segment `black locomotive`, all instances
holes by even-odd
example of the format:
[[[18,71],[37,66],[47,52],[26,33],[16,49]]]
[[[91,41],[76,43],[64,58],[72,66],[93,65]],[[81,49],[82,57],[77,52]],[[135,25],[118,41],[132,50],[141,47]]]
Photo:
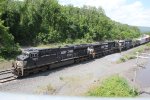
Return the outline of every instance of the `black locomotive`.
[[[89,44],[74,45],[62,47],[55,48],[51,48],[37,49],[36,48],[28,49],[24,50],[21,55],[18,56],[12,66],[13,68],[13,74],[17,76],[18,77],[26,76],[32,73],[36,73],[40,71],[44,71],[50,69],[59,67],[72,64],[74,63],[78,63],[83,61],[100,57],[113,53],[123,51],[121,50],[126,50],[139,45],[146,43],[150,41],[150,37],[148,36],[143,38],[134,40],[126,40],[106,42]]]

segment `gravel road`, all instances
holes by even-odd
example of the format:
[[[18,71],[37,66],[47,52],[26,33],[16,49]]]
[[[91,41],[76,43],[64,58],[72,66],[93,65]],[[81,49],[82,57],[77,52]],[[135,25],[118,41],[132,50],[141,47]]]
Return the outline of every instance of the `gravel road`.
[[[80,96],[85,94],[88,90],[88,89],[97,84],[104,78],[111,75],[117,74],[124,73],[128,72],[133,69],[135,64],[135,60],[131,60],[124,63],[119,64],[115,63],[122,55],[127,53],[133,50],[133,49],[120,53],[118,53],[106,56],[102,58],[96,59],[91,61],[87,61],[79,64],[73,65],[66,67],[60,68],[45,72],[30,76],[25,78],[12,81],[8,83],[2,84],[0,84],[0,91],[7,92],[19,93],[32,94],[38,94],[42,92],[42,93],[46,94],[59,95]],[[44,87],[47,87],[45,86],[49,86],[48,91],[49,89],[50,93],[45,92]]]

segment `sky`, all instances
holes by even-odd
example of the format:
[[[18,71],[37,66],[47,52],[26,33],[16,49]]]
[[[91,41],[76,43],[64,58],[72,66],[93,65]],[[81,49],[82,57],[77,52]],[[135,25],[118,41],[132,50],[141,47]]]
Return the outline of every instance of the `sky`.
[[[71,4],[78,7],[82,7],[84,5],[94,6],[98,8],[98,7],[102,7],[105,11],[105,14],[113,20],[126,24],[137,26],[146,26],[150,27],[150,0],[58,0],[60,4],[65,5]]]

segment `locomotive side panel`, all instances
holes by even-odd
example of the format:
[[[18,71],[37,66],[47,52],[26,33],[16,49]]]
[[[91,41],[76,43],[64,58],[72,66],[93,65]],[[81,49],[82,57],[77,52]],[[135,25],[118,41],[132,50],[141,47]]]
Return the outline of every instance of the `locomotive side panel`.
[[[47,65],[53,63],[57,62],[58,61],[59,61],[58,56],[57,52],[58,54],[58,49],[50,49],[46,51],[44,51],[44,50],[39,52],[39,56],[37,66]]]
[[[132,40],[125,40],[125,50],[130,49],[132,46]]]

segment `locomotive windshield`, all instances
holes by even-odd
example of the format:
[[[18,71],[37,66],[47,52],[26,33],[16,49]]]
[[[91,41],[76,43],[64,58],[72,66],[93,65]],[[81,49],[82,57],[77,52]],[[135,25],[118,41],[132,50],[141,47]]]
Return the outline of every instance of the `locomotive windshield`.
[[[24,52],[23,54],[22,52],[22,55],[27,56],[29,56],[29,54]]]
[[[16,60],[18,61],[22,61],[28,58],[29,56],[29,52],[24,52],[23,50],[22,54],[17,56]]]

